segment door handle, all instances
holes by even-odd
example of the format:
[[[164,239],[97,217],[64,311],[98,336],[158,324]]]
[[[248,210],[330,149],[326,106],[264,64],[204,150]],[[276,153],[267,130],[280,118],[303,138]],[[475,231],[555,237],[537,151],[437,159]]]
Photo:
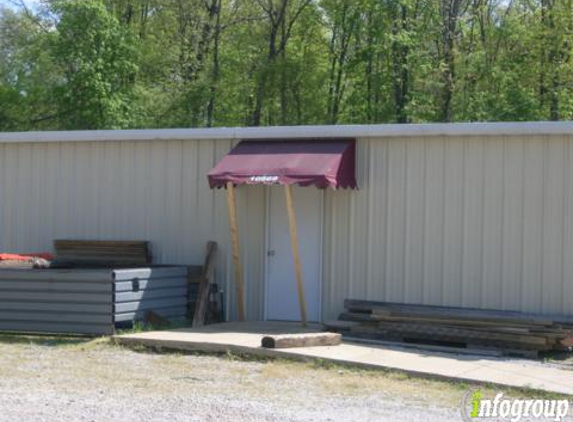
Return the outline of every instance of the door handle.
[[[274,250],[270,250],[268,251],[267,252],[267,256],[270,257],[275,256],[275,252]]]

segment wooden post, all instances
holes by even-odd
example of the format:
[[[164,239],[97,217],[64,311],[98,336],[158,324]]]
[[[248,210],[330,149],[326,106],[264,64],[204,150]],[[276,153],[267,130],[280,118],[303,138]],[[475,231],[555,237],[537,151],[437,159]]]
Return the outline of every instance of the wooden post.
[[[213,283],[215,274],[215,263],[217,251],[217,243],[210,240],[207,244],[205,263],[204,262],[203,271],[199,282],[197,298],[192,325],[194,327],[199,327],[204,325],[208,314],[210,311],[210,296],[211,284]]]
[[[286,203],[288,215],[291,244],[294,262],[297,286],[301,315],[301,319],[303,326],[307,325],[306,305],[302,272],[299,247],[295,212],[293,204],[292,191],[290,185],[285,185],[285,191]]]
[[[238,315],[239,321],[245,321],[245,301],[244,294],[243,271],[240,259],[240,252],[239,237],[236,214],[234,186],[232,182],[227,182],[228,201],[229,213],[229,219],[230,231],[233,248],[234,282],[235,280],[237,297]]]

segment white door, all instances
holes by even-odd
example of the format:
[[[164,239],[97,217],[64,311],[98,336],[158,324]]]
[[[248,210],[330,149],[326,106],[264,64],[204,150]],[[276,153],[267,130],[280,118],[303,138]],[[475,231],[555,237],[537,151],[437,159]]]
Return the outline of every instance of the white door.
[[[266,320],[300,321],[301,317],[290,238],[284,186],[273,186],[268,189],[269,194],[268,215],[266,283]],[[316,322],[320,320],[321,274],[322,258],[323,191],[312,187],[303,187],[293,186],[293,196],[297,225],[308,321]]]

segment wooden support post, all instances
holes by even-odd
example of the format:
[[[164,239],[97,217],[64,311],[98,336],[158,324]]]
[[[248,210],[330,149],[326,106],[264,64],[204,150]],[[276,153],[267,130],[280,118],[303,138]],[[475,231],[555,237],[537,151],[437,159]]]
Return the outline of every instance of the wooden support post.
[[[232,182],[227,182],[228,201],[229,213],[229,219],[230,231],[233,248],[234,282],[235,280],[237,298],[238,316],[239,321],[245,321],[245,301],[244,294],[243,271],[240,258],[240,249],[238,228],[237,224],[234,186]]]
[[[214,281],[215,271],[215,263],[217,251],[217,242],[209,241],[207,245],[205,262],[203,267],[203,271],[199,282],[197,300],[195,304],[194,319],[193,317],[192,327],[199,327],[204,325],[210,310],[210,296],[211,286]]]
[[[296,280],[301,314],[301,319],[303,326],[307,325],[306,305],[302,270],[299,247],[295,211],[294,209],[291,186],[285,184],[285,189],[286,203],[288,215],[291,243],[295,269]]]

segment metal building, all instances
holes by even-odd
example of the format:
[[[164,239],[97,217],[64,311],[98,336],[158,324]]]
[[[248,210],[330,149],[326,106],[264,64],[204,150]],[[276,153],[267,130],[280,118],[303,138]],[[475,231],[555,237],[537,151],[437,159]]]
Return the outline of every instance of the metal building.
[[[150,239],[157,263],[201,264],[207,240],[218,241],[221,253],[217,269],[218,281],[227,292],[229,316],[236,315],[226,198],[224,192],[209,189],[206,173],[242,139],[337,138],[355,138],[357,190],[320,190],[300,187],[294,188],[310,319],[336,318],[346,297],[363,299],[527,311],[573,315],[573,123],[505,123],[238,128],[75,132],[0,133],[0,251],[23,252],[49,251],[54,238],[124,239]],[[236,190],[248,319],[298,319],[294,283],[285,286],[283,276],[292,263],[282,206],[283,196],[274,187],[240,186]]]

